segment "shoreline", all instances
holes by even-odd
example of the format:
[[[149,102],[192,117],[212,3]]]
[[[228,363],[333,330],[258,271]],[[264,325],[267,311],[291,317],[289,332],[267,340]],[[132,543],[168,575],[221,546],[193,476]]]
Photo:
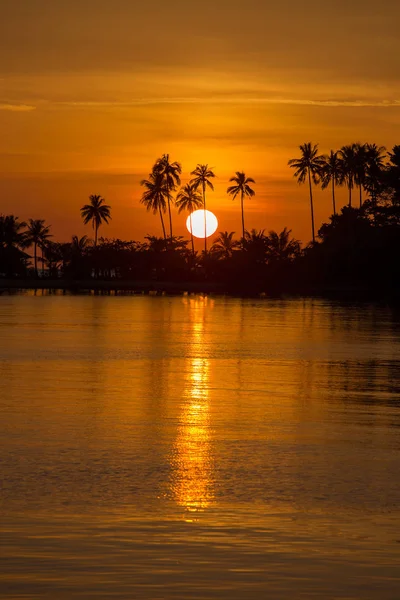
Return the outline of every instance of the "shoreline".
[[[328,286],[313,286],[301,288],[288,288],[279,290],[273,287],[262,290],[257,285],[252,288],[242,289],[238,286],[232,287],[222,283],[212,282],[185,282],[141,280],[135,281],[111,280],[92,280],[8,279],[0,280],[0,293],[14,292],[30,290],[37,291],[58,291],[81,294],[90,293],[125,293],[159,295],[206,294],[225,295],[235,297],[251,297],[264,298],[295,297],[321,298],[342,300],[390,302],[400,304],[400,288],[385,289],[378,291],[367,287],[346,285]]]

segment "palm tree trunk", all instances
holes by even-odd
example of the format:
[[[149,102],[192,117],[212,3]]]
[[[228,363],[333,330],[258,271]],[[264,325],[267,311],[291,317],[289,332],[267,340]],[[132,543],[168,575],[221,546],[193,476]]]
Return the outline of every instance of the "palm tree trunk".
[[[359,187],[359,195],[360,209],[362,206],[362,186],[360,182]]]
[[[332,194],[333,208],[333,212],[334,216],[336,216],[336,212],[335,197],[335,181],[333,176],[332,181]]]
[[[349,206],[351,209],[352,203],[352,179],[350,179],[349,182]]]
[[[98,226],[96,222],[95,227],[95,242],[94,244],[96,248],[97,246],[98,230]]]
[[[37,260],[37,244],[35,241],[34,246],[34,262],[35,276],[38,277]]]
[[[243,190],[241,193],[241,204],[242,222],[242,227],[243,239],[244,241],[245,233],[244,214],[244,209],[243,194]]]
[[[311,180],[310,169],[308,169],[309,188],[310,196],[311,217],[312,227],[312,236],[313,244],[315,241],[314,220],[313,198],[312,193],[312,187]]]
[[[41,249],[42,266],[42,278],[44,278],[44,249],[42,244]]]
[[[194,246],[194,242],[192,230],[192,213],[190,213],[190,225],[191,241],[193,257],[195,255]]]
[[[170,204],[170,200],[168,197],[168,210],[169,214],[170,232],[170,238],[172,242],[172,222],[171,211]]]
[[[162,227],[163,232],[164,240],[166,240],[166,233],[163,218],[162,214],[161,207],[159,207],[159,211]]]
[[[204,236],[205,248],[205,256],[207,253],[207,235],[206,216],[206,199],[205,186],[205,182],[203,182],[203,199],[204,219]]]

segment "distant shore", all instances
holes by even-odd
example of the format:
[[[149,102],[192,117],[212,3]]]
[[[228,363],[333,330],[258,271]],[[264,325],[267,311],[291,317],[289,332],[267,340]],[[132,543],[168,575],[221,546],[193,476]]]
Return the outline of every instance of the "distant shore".
[[[208,281],[185,281],[181,282],[167,281],[142,280],[134,281],[94,279],[86,280],[40,279],[0,279],[0,294],[9,291],[16,292],[20,290],[33,290],[62,291],[81,294],[94,292],[102,294],[115,293],[129,293],[162,295],[189,294],[209,294],[248,297],[299,297],[321,297],[341,300],[372,301],[389,301],[400,305],[400,286],[389,290],[379,290],[363,286],[351,285],[325,285],[279,290],[274,288],[262,290],[258,288],[250,289],[241,288],[239,284],[233,288],[222,282]]]

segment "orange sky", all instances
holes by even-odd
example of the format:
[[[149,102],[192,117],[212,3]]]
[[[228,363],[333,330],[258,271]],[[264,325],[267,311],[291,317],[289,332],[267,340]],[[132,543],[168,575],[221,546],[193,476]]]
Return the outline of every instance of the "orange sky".
[[[366,0],[339,0],[325,5],[317,0],[270,2],[266,0],[203,0],[201,7],[185,0],[139,4],[131,0],[85,0],[16,0],[3,7],[0,33],[0,212],[17,214],[22,218],[46,218],[58,239],[68,240],[72,234],[90,233],[81,223],[79,209],[91,194],[102,194],[112,206],[113,222],[100,234],[127,239],[142,239],[146,233],[161,235],[160,223],[139,204],[141,178],[146,177],[155,159],[165,152],[182,163],[185,181],[197,163],[209,163],[218,175],[215,192],[208,197],[208,208],[218,215],[221,230],[240,230],[240,205],[226,197],[227,181],[235,170],[243,170],[256,180],[256,195],[246,206],[246,228],[292,229],[295,236],[306,241],[310,238],[308,191],[295,183],[286,161],[297,154],[297,145],[306,141],[318,142],[323,153],[354,141],[374,141],[390,148],[400,141],[400,37],[398,33],[400,6],[397,0],[387,0],[385,4]],[[330,215],[330,195],[319,190],[314,198],[317,225]],[[185,233],[185,216],[174,214],[176,233]]]

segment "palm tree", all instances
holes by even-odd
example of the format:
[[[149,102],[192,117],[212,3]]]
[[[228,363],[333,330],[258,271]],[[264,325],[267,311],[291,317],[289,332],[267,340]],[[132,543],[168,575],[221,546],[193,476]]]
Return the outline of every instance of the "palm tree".
[[[27,226],[25,222],[19,220],[19,218],[12,215],[8,215],[6,216],[0,215],[0,246],[6,248],[11,248],[24,247],[25,237],[25,232],[21,231]]]
[[[207,237],[206,212],[206,189],[208,186],[213,192],[214,187],[210,179],[215,178],[215,175],[211,168],[209,168],[208,164],[198,164],[195,169],[195,170],[190,173],[194,176],[190,183],[195,186],[196,191],[200,186],[202,189],[203,200],[204,220],[204,234],[205,250],[205,254],[207,254]]]
[[[298,159],[292,159],[288,161],[288,165],[295,170],[294,177],[296,177],[299,184],[304,183],[308,178],[309,188],[311,213],[312,235],[313,242],[315,242],[314,216],[312,187],[312,182],[317,185],[320,179],[320,173],[324,162],[322,156],[318,156],[318,145],[313,145],[309,142],[299,146],[301,153],[301,157]]]
[[[343,181],[342,166],[342,162],[337,151],[331,150],[329,155],[322,157],[324,161],[321,168],[320,176],[322,184],[322,189],[325,189],[330,184],[332,184],[332,191],[333,213],[336,216],[335,189],[335,185],[342,185]]]
[[[29,219],[26,232],[25,233],[25,243],[26,247],[33,245],[34,247],[34,264],[35,274],[38,278],[37,259],[37,249],[38,247],[42,248],[42,261],[43,259],[43,248],[45,241],[51,237],[50,231],[50,227],[45,225],[45,220],[41,219],[33,220],[35,219]]]
[[[94,246],[97,247],[98,230],[102,223],[108,224],[111,218],[110,209],[111,211],[111,206],[105,204],[105,200],[99,195],[91,195],[89,197],[90,203],[85,205],[81,209],[81,215],[86,226],[91,220],[95,235]]]
[[[366,144],[366,169],[365,186],[371,194],[372,203],[375,205],[376,201],[377,190],[383,174],[385,165],[384,163],[386,156],[386,148],[383,146],[378,146],[374,143],[372,144]]]
[[[169,154],[165,154],[157,160],[153,168],[153,172],[161,173],[164,183],[169,193],[167,198],[170,228],[170,239],[172,240],[173,235],[172,230],[172,222],[170,202],[172,201],[172,197],[171,192],[175,190],[181,184],[180,175],[182,171],[181,163],[176,162],[170,163],[169,158]]]
[[[233,237],[235,232],[226,232],[219,232],[219,234],[211,248],[211,252],[218,258],[229,259],[232,257],[234,250],[240,246],[239,242],[233,239]]]
[[[362,198],[362,190],[364,186],[365,182],[367,166],[367,145],[365,144],[355,143],[355,182],[359,188],[359,208],[361,208],[363,203]]]
[[[280,234],[274,231],[270,231],[266,239],[268,259],[281,262],[284,261],[292,261],[300,252],[300,242],[294,238],[290,239],[291,230],[289,230],[285,227]]]
[[[179,214],[185,210],[189,212],[190,216],[190,227],[191,239],[192,251],[193,255],[195,254],[194,247],[193,235],[192,230],[192,218],[191,214],[194,210],[199,209],[203,205],[203,201],[200,195],[197,191],[193,184],[187,184],[180,190],[176,198],[176,205],[178,209]]]
[[[352,204],[352,190],[354,186],[354,183],[357,177],[357,144],[350,144],[342,147],[339,151],[339,156],[342,162],[342,168],[343,180],[346,184],[348,188],[349,192],[349,208]]]
[[[140,185],[142,185],[145,189],[140,202],[145,205],[147,210],[152,211],[154,215],[159,211],[164,239],[166,239],[166,234],[163,217],[163,214],[166,210],[167,200],[170,200],[171,195],[165,183],[164,176],[162,173],[154,171],[149,175],[149,179],[141,181]]]
[[[234,200],[240,192],[241,200],[242,226],[242,235],[243,241],[245,236],[244,213],[244,197],[251,197],[255,195],[254,191],[249,184],[256,182],[251,178],[247,178],[244,172],[236,172],[235,176],[231,177],[229,181],[235,183],[235,185],[228,187],[227,192]]]

